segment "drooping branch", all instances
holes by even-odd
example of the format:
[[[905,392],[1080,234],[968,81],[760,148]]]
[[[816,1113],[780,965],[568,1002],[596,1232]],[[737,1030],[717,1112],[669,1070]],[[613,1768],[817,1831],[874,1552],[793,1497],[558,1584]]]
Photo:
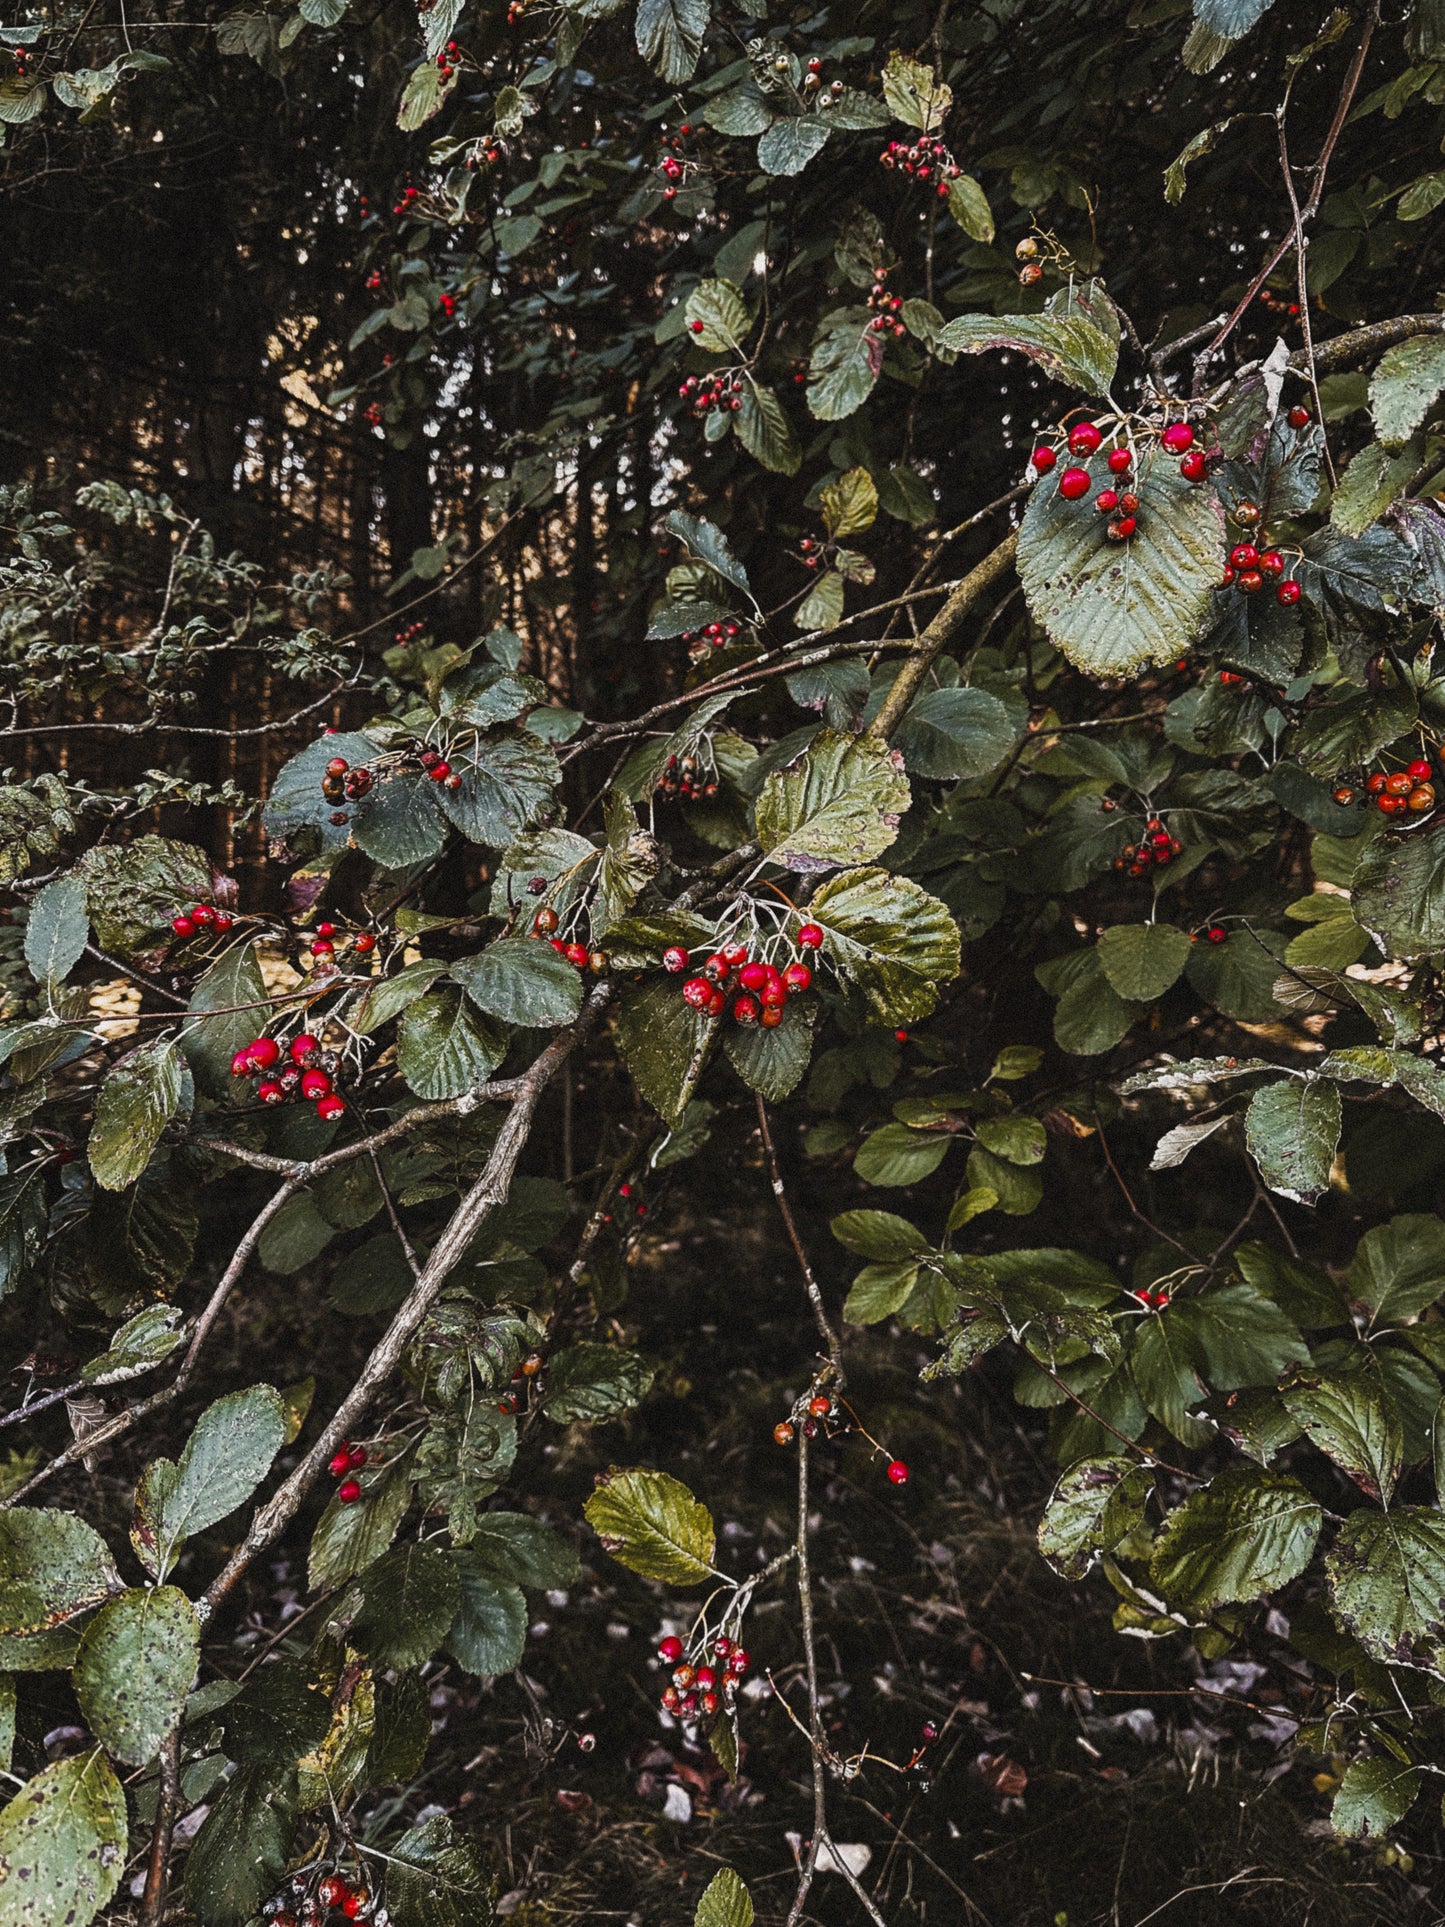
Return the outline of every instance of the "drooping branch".
[[[891,735],[925,681],[937,657],[958,632],[967,616],[986,593],[1013,566],[1019,539],[1016,531],[982,559],[962,580],[918,638],[872,724],[870,733],[885,740]]]

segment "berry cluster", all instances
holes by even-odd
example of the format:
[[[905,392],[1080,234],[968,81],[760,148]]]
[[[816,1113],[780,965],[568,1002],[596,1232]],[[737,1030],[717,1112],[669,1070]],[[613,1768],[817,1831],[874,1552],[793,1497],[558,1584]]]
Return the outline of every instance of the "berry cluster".
[[[259,1915],[273,1927],[320,1927],[329,1913],[338,1912],[347,1920],[369,1922],[371,1927],[390,1927],[390,1912],[359,1876],[350,1881],[335,1873],[322,1875],[312,1887],[314,1875],[296,1874],[285,1887],[262,1904]]]
[[[826,110],[832,107],[845,91],[843,80],[836,78],[825,87],[821,77],[822,61],[817,57],[808,59],[806,72],[801,83],[804,92],[820,92],[819,109]]]
[[[456,298],[449,293],[444,292],[438,295],[438,306],[444,318],[448,320],[452,319],[455,315],[457,304]]]
[[[344,1440],[328,1463],[328,1472],[333,1479],[340,1481],[336,1495],[340,1504],[353,1504],[361,1497],[362,1489],[358,1480],[352,1475],[368,1462],[369,1455],[366,1447]]]
[[[683,998],[692,1008],[714,1019],[721,1017],[732,997],[731,1014],[737,1025],[777,1028],[790,996],[806,991],[813,982],[812,968],[798,957],[779,970],[772,962],[752,958],[745,945],[733,942],[708,955],[700,974],[689,977],[682,987]],[[692,966],[689,952],[678,944],[664,950],[661,964],[670,974],[682,974]],[[797,932],[797,945],[802,951],[817,952],[824,942],[824,931],[816,923],[804,923]]]
[[[1147,819],[1145,834],[1138,846],[1128,845],[1113,862],[1114,870],[1136,878],[1144,876],[1151,866],[1165,867],[1180,854],[1182,843],[1172,835],[1158,816]]]
[[[570,941],[556,934],[559,923],[558,913],[550,907],[543,907],[533,919],[532,935],[549,939],[555,951],[580,971],[589,970],[595,975],[604,974],[610,967],[610,959],[605,951],[589,949],[588,945],[577,940]]]
[[[1262,290],[1259,296],[1260,304],[1276,314],[1296,319],[1301,310],[1297,301],[1287,301],[1266,288]]]
[[[1127,484],[1135,463],[1133,448],[1119,441],[1106,452],[1105,463],[1110,478],[1094,498],[1095,511],[1110,517],[1106,533],[1115,542],[1129,541],[1137,530],[1138,495]],[[1089,468],[1079,465],[1092,459],[1101,449],[1105,437],[1095,423],[1084,420],[1069,430],[1065,444],[1068,454],[1076,458],[1060,476],[1059,493],[1066,501],[1084,501],[1094,488],[1095,477]],[[1180,471],[1186,480],[1198,484],[1208,477],[1210,458],[1195,446],[1195,431],[1189,423],[1180,421],[1166,425],[1158,437],[1161,449],[1181,456]],[[1057,465],[1060,451],[1047,443],[1034,449],[1031,460],[1036,474],[1047,474]]]
[[[1408,816],[1418,820],[1433,811],[1436,805],[1433,765],[1425,757],[1410,761],[1405,769],[1388,773],[1377,771],[1370,775],[1364,785],[1365,794],[1372,799],[1378,811],[1389,817]],[[1352,787],[1342,785],[1333,792],[1336,802],[1348,805],[1357,799]]]
[[[740,371],[728,370],[697,377],[688,375],[679,387],[679,397],[688,402],[695,417],[701,419],[716,409],[739,413],[742,406],[742,377]],[[704,323],[696,321],[689,325],[694,332],[701,332]]]
[[[939,137],[922,134],[912,145],[898,140],[891,140],[879,155],[879,163],[889,171],[898,170],[926,184],[936,183],[936,194],[941,199],[946,199],[950,191],[950,183],[959,177],[961,170],[943,141]]]
[[[1171,1301],[1171,1294],[1168,1290],[1135,1289],[1130,1293],[1146,1308],[1160,1310],[1168,1306]]]
[[[380,270],[373,270],[367,277],[364,285],[368,292],[376,292],[380,290],[383,284],[383,276]]]
[[[454,75],[461,51],[456,40],[448,40],[445,49],[436,56],[436,65],[441,78],[446,81]]]
[[[228,914],[212,905],[197,903],[171,917],[171,926],[178,939],[185,940],[191,938],[199,931],[213,931],[221,935],[232,928],[234,919]]]
[[[371,402],[364,411],[364,419],[373,427],[381,426],[383,418],[381,405],[376,402]]]
[[[707,624],[699,631],[685,631],[682,640],[690,644],[699,640],[716,648],[721,648],[737,637],[740,632],[740,624],[730,620],[725,622],[714,621]]]
[[[418,620],[395,632],[394,641],[395,646],[405,648],[420,635],[425,632],[426,626],[425,621]]]
[[[420,190],[413,185],[409,185],[402,190],[399,200],[394,204],[393,213],[398,216],[407,214],[420,195]]]
[[[512,1384],[521,1388],[517,1391],[508,1391],[497,1403],[497,1411],[504,1415],[515,1415],[521,1407],[523,1394],[529,1381],[535,1380],[540,1373],[544,1362],[541,1354],[535,1352],[528,1355],[512,1374]]]
[[[1235,545],[1231,550],[1222,581],[1223,588],[1235,587],[1239,593],[1250,595],[1258,592],[1268,580],[1276,582],[1276,598],[1281,605],[1292,606],[1300,601],[1302,593],[1300,582],[1292,578],[1283,579],[1287,564],[1284,556],[1276,547],[1260,547],[1258,540],[1246,540]]]
[[[326,765],[321,786],[324,798],[335,805],[344,799],[356,802],[369,793],[374,781],[370,770],[363,766],[352,769],[345,758],[338,756],[329,760]]]
[[[889,294],[885,286],[888,268],[880,266],[874,270],[873,285],[867,301],[868,307],[879,311],[869,325],[870,331],[876,333],[891,332],[897,339],[906,335],[906,326],[899,317],[903,303],[901,297]]]
[[[822,1391],[814,1391],[800,1408],[795,1407],[792,1418],[779,1421],[772,1430],[775,1443],[785,1447],[792,1444],[800,1426],[807,1440],[815,1439],[820,1433],[830,1438],[841,1432],[857,1429],[877,1453],[887,1458],[886,1475],[892,1485],[901,1486],[909,1482],[909,1468],[905,1462],[889,1454],[859,1421],[856,1414],[840,1400]]]
[[[333,1076],[338,1064],[333,1054],[323,1051],[317,1037],[303,1031],[289,1045],[289,1062],[283,1064],[280,1043],[270,1036],[259,1037],[233,1055],[230,1069],[233,1077],[257,1077],[256,1097],[265,1104],[279,1104],[297,1097],[313,1102],[319,1119],[328,1122],[343,1116],[346,1107],[343,1099],[333,1090]]]
[[[444,784],[451,792],[459,791],[462,786],[462,775],[453,771],[452,766],[440,752],[427,747],[421,751],[419,759],[423,770],[435,783]]]
[[[751,1665],[751,1655],[728,1635],[719,1633],[709,1641],[704,1639],[690,1655],[681,1638],[671,1634],[659,1643],[658,1658],[673,1670],[660,1698],[661,1709],[681,1721],[712,1721],[721,1710],[731,1710],[738,1690]]]
[[[675,797],[685,801],[710,800],[717,795],[719,787],[715,770],[703,766],[694,754],[685,754],[680,757],[670,754],[665,768],[655,786],[658,794],[668,798]],[[714,646],[722,646],[722,642],[715,642]],[[737,625],[727,625],[734,630]]]
[[[665,151],[658,167],[667,183],[663,191],[664,198],[670,201],[676,198],[679,183],[685,179],[686,168],[676,151]],[[663,132],[663,150],[677,150],[685,138],[692,134],[691,124],[685,123],[675,133]]]

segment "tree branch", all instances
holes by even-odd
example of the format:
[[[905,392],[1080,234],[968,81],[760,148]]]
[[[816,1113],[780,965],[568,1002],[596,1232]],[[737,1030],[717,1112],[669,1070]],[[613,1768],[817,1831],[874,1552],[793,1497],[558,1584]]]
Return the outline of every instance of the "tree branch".
[[[937,656],[956,635],[966,617],[988,589],[994,585],[1014,562],[1019,538],[1015,531],[966,575],[916,641],[871,726],[872,735],[886,740],[893,732],[925,680]]]

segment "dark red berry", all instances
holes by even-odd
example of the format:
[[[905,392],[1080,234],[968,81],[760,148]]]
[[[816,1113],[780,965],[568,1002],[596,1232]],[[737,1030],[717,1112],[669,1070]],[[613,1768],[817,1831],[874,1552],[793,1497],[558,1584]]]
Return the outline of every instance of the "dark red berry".
[[[909,1475],[909,1469],[903,1461],[895,1459],[888,1464],[887,1471],[887,1476],[891,1483],[900,1486],[908,1481]]]

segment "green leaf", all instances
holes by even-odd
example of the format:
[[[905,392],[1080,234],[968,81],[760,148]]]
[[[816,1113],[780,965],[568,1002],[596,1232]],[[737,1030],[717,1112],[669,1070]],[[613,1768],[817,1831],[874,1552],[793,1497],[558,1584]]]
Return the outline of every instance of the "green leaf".
[[[387,1868],[386,1900],[395,1927],[491,1927],[496,1917],[492,1906],[493,1876],[472,1847],[445,1816],[437,1816],[409,1830],[391,1848]]]
[[[1382,838],[1365,850],[1355,871],[1351,889],[1352,908],[1357,922],[1367,930],[1387,956],[1411,961],[1445,951],[1445,835],[1435,831],[1401,840]]]
[[[98,1747],[63,1760],[37,1774],[0,1812],[0,1927],[53,1927],[60,1922],[85,1927],[117,1893],[128,1850],[126,1798],[102,1751]]]
[[[181,1343],[183,1314],[179,1308],[155,1303],[144,1308],[115,1332],[106,1351],[89,1361],[81,1368],[80,1377],[85,1384],[101,1385],[135,1374],[138,1368],[148,1367],[163,1360]]]
[[[99,1090],[87,1154],[96,1183],[106,1190],[120,1191],[134,1182],[146,1168],[168,1123],[181,1111],[189,1080],[184,1058],[172,1039],[163,1039],[139,1049],[112,1069]]]
[[[708,0],[638,0],[635,29],[637,49],[666,84],[675,85],[691,80],[697,65],[710,16]]]
[[[896,839],[900,819],[909,807],[910,791],[899,757],[877,738],[824,729],[795,761],[769,774],[757,803],[757,836],[765,854],[782,867],[806,873],[869,861]]]
[[[1368,1310],[1373,1324],[1407,1323],[1434,1302],[1445,1288],[1445,1223],[1432,1214],[1405,1214],[1373,1228],[1359,1242],[1347,1278],[1348,1297]]]
[[[130,1766],[142,1766],[152,1759],[181,1717],[199,1662],[200,1626],[188,1597],[175,1587],[133,1588],[109,1600],[88,1624],[81,1639],[74,1668],[75,1691],[88,1726],[113,1757]]]
[[[1296,1077],[1261,1086],[1253,1093],[1246,1115],[1246,1145],[1268,1187],[1297,1202],[1309,1202],[1326,1190],[1341,1129],[1342,1111],[1338,1087],[1329,1080]]]
[[[874,1261],[895,1261],[913,1259],[930,1248],[923,1233],[905,1219],[893,1213],[870,1209],[855,1209],[843,1213],[831,1219],[830,1228],[834,1237],[849,1250]]]
[[[984,245],[992,244],[995,233],[995,223],[987,197],[980,183],[970,174],[960,174],[949,183],[948,212],[971,239]]]
[[[815,419],[834,422],[853,414],[871,392],[883,368],[884,348],[882,336],[872,331],[873,311],[861,306],[848,306],[828,312],[820,321],[811,354],[806,400]]]
[[[897,731],[895,740],[910,774],[934,779],[975,781],[994,771],[1013,748],[1019,734],[1004,704],[987,690],[965,686],[928,690],[912,702]]]
[[[956,977],[960,967],[960,940],[957,926],[945,906],[909,879],[876,869],[851,870],[824,882],[809,902],[808,915],[825,930],[825,956],[840,973],[857,984],[882,1022],[895,1025],[928,1016],[937,1003],[936,985]]]
[[[673,1126],[678,1123],[696,1088],[716,1027],[683,1000],[677,981],[652,978],[625,986],[619,997],[614,1037],[625,1065],[644,1098]]]
[[[936,79],[931,68],[895,49],[890,53],[883,75],[884,98],[896,118],[924,132],[936,131],[946,117],[952,102],[951,88]]]
[[[686,319],[695,344],[709,352],[736,355],[751,329],[752,318],[740,290],[728,281],[715,279],[700,281],[688,295],[685,306]],[[701,329],[693,329],[692,324],[702,323]]]
[[[0,1297],[7,1296],[17,1288],[44,1245],[47,1223],[44,1163],[36,1161],[11,1176],[0,1179]]]
[[[0,124],[23,125],[37,117],[42,110],[46,95],[46,82],[42,79],[31,79],[10,75],[0,81]]]
[[[912,1294],[919,1277],[919,1265],[914,1259],[868,1264],[855,1277],[844,1304],[843,1315],[846,1322],[858,1325],[872,1325],[898,1313]]]
[[[813,1030],[818,1008],[812,1000],[793,999],[784,1009],[781,1024],[774,1028],[744,1027],[729,1023],[722,1030],[723,1051],[742,1080],[769,1102],[779,1102],[790,1094],[802,1080],[811,1061]]]
[[[1394,448],[1404,442],[1419,428],[1445,388],[1445,334],[1435,333],[1411,337],[1389,348],[1381,358],[1370,381],[1369,400],[1376,431],[1382,442]]]
[[[344,1506],[333,1496],[313,1531],[309,1557],[309,1584],[312,1591],[335,1588],[364,1571],[387,1550],[394,1537],[411,1498],[410,1479],[394,1471],[372,1483],[364,1481],[361,1499]]]
[[[1047,1135],[1042,1122],[1034,1117],[1014,1114],[980,1121],[976,1129],[977,1142],[995,1157],[1017,1166],[1032,1166],[1042,1161],[1047,1147]]]
[[[1375,1756],[1350,1762],[1331,1807],[1331,1825],[1337,1835],[1355,1838],[1380,1838],[1402,1819],[1416,1799],[1420,1788],[1420,1773],[1413,1765],[1391,1757]]]
[[[1420,465],[1421,449],[1417,443],[1394,455],[1376,442],[1358,451],[1351,459],[1332,496],[1330,515],[1332,526],[1352,539],[1363,534],[1406,489]]]
[[[477,954],[451,963],[450,973],[480,1010],[507,1023],[538,1027],[561,1025],[572,1021],[580,1010],[582,998],[581,976],[576,968],[540,938],[502,938]]]
[[[802,451],[790,422],[776,393],[747,375],[740,398],[742,405],[735,418],[735,430],[740,441],[750,454],[770,471],[791,476],[801,467]],[[696,628],[698,623],[690,622],[685,627]]]
[[[431,860],[441,851],[446,839],[446,826],[437,806],[441,789],[425,772],[415,771],[392,774],[374,785],[367,797],[356,806],[352,828],[353,841],[370,857],[385,868],[398,870]]]
[[[668,516],[664,525],[667,531],[685,542],[693,556],[707,565],[712,571],[751,599],[751,592],[746,572],[735,556],[724,533],[712,522],[675,509]]]
[[[837,626],[844,613],[846,590],[845,579],[837,570],[829,569],[818,575],[808,593],[794,611],[793,620],[795,627],[804,632],[825,632]]]
[[[259,1242],[258,1253],[263,1268],[271,1273],[284,1276],[294,1275],[315,1259],[332,1241],[336,1228],[321,1210],[311,1194],[304,1192],[290,1199],[268,1223]]]
[[[938,344],[954,353],[973,354],[998,350],[1020,353],[1037,363],[1049,378],[1092,395],[1107,397],[1117,369],[1118,340],[1083,315],[1018,314],[1001,316],[964,315],[946,324],[938,335]],[[1103,548],[1102,518],[1096,518],[1092,532]],[[1109,544],[1110,560],[1118,562],[1119,551]],[[1070,505],[1071,513],[1082,520],[1077,505]]]
[[[137,1489],[133,1543],[150,1570],[162,1579],[169,1570],[181,1543],[225,1518],[248,1498],[263,1479],[287,1438],[286,1412],[278,1393],[269,1385],[257,1385],[219,1398],[202,1413],[177,1463],[163,1457],[150,1463]]]
[[[24,953],[30,971],[40,984],[62,982],[83,954],[89,937],[89,919],[84,878],[74,871],[43,886],[32,902],[25,928]]]
[[[453,772],[462,778],[460,790],[432,785],[444,814],[470,842],[498,850],[510,846],[549,803],[560,773],[553,749],[539,737],[513,726],[480,733],[474,741],[453,748],[450,758]]]
[[[876,521],[879,504],[877,488],[868,470],[859,465],[844,472],[836,482],[825,486],[818,494],[825,525],[831,537],[838,539],[865,531]]]
[[[212,1096],[220,1096],[231,1087],[230,1063],[235,1054],[260,1034],[266,1024],[268,998],[255,943],[245,940],[231,945],[197,980],[188,1008],[189,1020],[178,1041],[201,1088]]]
[[[397,113],[397,127],[404,132],[414,132],[439,111],[455,84],[453,79],[444,78],[436,62],[423,60],[411,73],[402,94]]]
[[[1402,1507],[1387,1514],[1361,1508],[1347,1516],[1325,1561],[1331,1611],[1337,1625],[1355,1637],[1372,1657],[1390,1664],[1439,1666],[1445,1622],[1445,1516],[1430,1508]]]
[[[1321,1525],[1321,1509],[1297,1480],[1243,1465],[1226,1470],[1168,1514],[1156,1539],[1150,1563],[1151,1577],[1170,1600],[1191,1611],[1208,1614],[1223,1605],[1260,1599],[1301,1574],[1312,1556]]]
[[[766,175],[788,177],[799,175],[826,145],[830,129],[828,120],[812,115],[776,119],[760,138],[757,151],[758,166]]]
[[[57,1510],[13,1507],[0,1513],[0,1667],[7,1671],[41,1670],[71,1663],[75,1641],[66,1623],[123,1588],[109,1549],[96,1532],[75,1515]]]
[[[1173,660],[1187,651],[1210,614],[1223,558],[1223,515],[1214,491],[1185,482],[1175,464],[1150,458],[1141,466],[1139,532],[1128,544],[1108,542],[1101,517],[1059,495],[1057,476],[1046,476],[1032,494],[1020,533],[1018,567],[1030,610],[1048,631],[1051,639],[1078,668],[1098,677],[1132,674],[1146,664]]]
[[[1401,1467],[1404,1441],[1399,1417],[1390,1398],[1372,1371],[1367,1368],[1355,1371],[1313,1374],[1283,1387],[1283,1404],[1317,1448],[1342,1469],[1369,1498],[1388,1507]]]
[[[864,1140],[854,1161],[854,1171],[868,1183],[885,1188],[906,1187],[931,1175],[946,1155],[952,1139],[948,1134],[917,1131],[899,1121],[879,1127]]]
[[[612,1469],[600,1475],[583,1511],[609,1553],[640,1576],[676,1586],[692,1584],[711,1573],[715,1547],[714,1525],[709,1513],[684,1484],[667,1474],[643,1469]]]
[[[556,1529],[523,1513],[492,1510],[482,1515],[467,1554],[471,1566],[497,1580],[537,1589],[560,1589],[576,1584],[582,1570],[576,1547]]]
[[[656,1374],[636,1353],[616,1346],[582,1341],[557,1351],[549,1363],[543,1407],[548,1417],[558,1423],[599,1422],[631,1409],[642,1402]]]
[[[397,1064],[410,1089],[423,1099],[434,1101],[459,1097],[484,1083],[506,1054],[507,1039],[495,1024],[475,1013],[459,990],[444,988],[430,991],[406,1009],[397,1031]]]
[[[1109,1552],[1142,1521],[1152,1481],[1148,1468],[1116,1455],[1082,1459],[1069,1467],[1057,1483],[1037,1530],[1040,1551],[1055,1571],[1072,1582],[1082,1580],[1102,1555]]]
[[[1396,209],[1398,219],[1402,222],[1411,222],[1428,217],[1445,199],[1445,171],[1435,170],[1417,178],[1400,197]]]
[[[1153,1002],[1163,995],[1179,977],[1190,957],[1191,946],[1188,934],[1168,924],[1125,924],[1105,929],[1098,940],[1099,962],[1110,985],[1120,997],[1137,1002]]]
[[[387,1551],[361,1575],[365,1605],[351,1628],[350,1638],[379,1666],[402,1669],[423,1664],[436,1651],[447,1634],[462,1600],[457,1569],[448,1553],[426,1542],[416,1542]]]
[[[754,1920],[754,1908],[746,1887],[734,1870],[723,1868],[711,1881],[700,1899],[694,1915],[694,1927],[751,1927]]]
[[[242,1927],[256,1915],[263,1900],[278,1887],[284,1875],[297,1812],[297,1777],[294,1769],[249,1764],[241,1765],[211,1807],[190,1848],[185,1866],[185,1900],[203,1927]]]
[[[284,1658],[269,1662],[245,1684],[239,1696],[229,1701],[224,1710],[224,1746],[228,1757],[239,1762],[281,1766],[293,1765],[323,1744],[332,1722],[330,1697],[310,1685],[305,1662]]]
[[[485,1677],[507,1673],[520,1663],[524,1650],[527,1627],[526,1601],[519,1586],[497,1576],[483,1553],[469,1547],[451,1553],[460,1587],[460,1602],[446,1639],[446,1647],[466,1671]]]
[[[387,1022],[421,997],[448,969],[441,959],[425,958],[403,968],[396,976],[379,980],[365,994],[355,1019],[356,1028],[363,1035],[372,1035]]]

